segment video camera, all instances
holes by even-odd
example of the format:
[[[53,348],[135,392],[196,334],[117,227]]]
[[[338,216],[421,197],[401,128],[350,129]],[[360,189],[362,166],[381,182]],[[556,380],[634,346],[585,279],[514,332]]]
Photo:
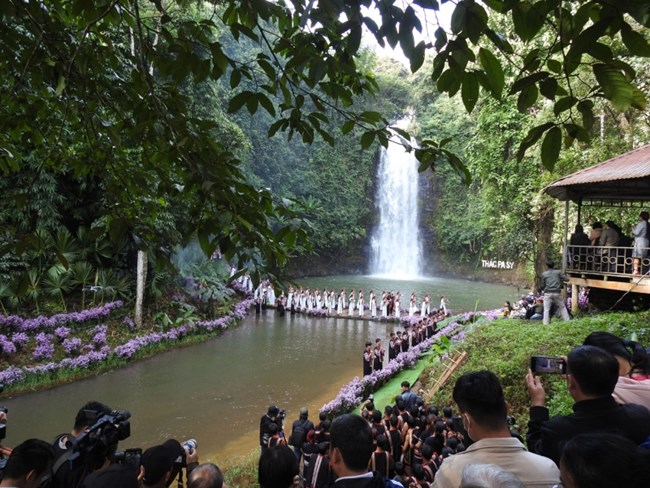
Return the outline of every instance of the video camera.
[[[77,462],[82,461],[88,468],[95,469],[105,461],[115,450],[119,441],[126,439],[130,436],[130,423],[128,419],[132,416],[128,411],[121,412],[117,411],[113,411],[109,413],[99,416],[93,425],[88,428],[79,436],[71,441],[72,447],[72,453],[68,461],[73,465]]]

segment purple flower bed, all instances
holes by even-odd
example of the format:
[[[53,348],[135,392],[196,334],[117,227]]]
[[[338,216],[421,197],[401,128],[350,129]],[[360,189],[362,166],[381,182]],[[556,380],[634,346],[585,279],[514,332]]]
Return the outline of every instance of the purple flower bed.
[[[213,320],[185,324],[162,333],[156,332],[139,336],[111,350],[110,346],[106,345],[108,325],[96,325],[92,331],[92,339],[90,344],[84,345],[79,337],[69,337],[71,330],[61,324],[82,323],[86,321],[105,318],[114,310],[122,306],[122,301],[109,303],[104,306],[72,314],[59,314],[48,318],[42,316],[35,319],[23,319],[16,316],[0,317],[0,329],[4,327],[16,330],[10,340],[4,335],[0,333],[0,346],[3,354],[9,354],[13,347],[14,353],[17,346],[22,347],[29,342],[27,331],[34,333],[42,328],[50,330],[57,326],[52,335],[41,331],[35,337],[36,347],[31,357],[36,361],[50,361],[44,364],[22,367],[10,366],[0,372],[0,383],[8,385],[23,381],[30,375],[48,374],[63,369],[71,369],[86,368],[114,357],[130,359],[138,351],[147,346],[165,341],[171,342],[176,341],[192,333],[223,330],[246,316],[249,308],[254,305],[253,297],[248,297],[237,304],[226,316]],[[67,357],[58,362],[52,361],[55,347],[52,341],[55,336],[59,340],[65,353],[76,357]],[[125,317],[122,324],[134,331],[135,325],[131,317]]]
[[[17,348],[21,348],[25,346],[29,341],[29,337],[26,333],[22,332],[14,332],[11,337],[12,342],[14,343]]]
[[[69,324],[80,324],[92,320],[102,319],[108,317],[113,311],[122,307],[124,302],[118,301],[108,303],[102,306],[89,309],[79,312],[75,312],[64,314],[57,314],[49,317],[41,316],[34,318],[24,319],[18,316],[12,315],[8,316],[0,315],[0,329],[7,329],[19,332],[34,332],[42,329],[46,329],[50,330],[58,326]]]
[[[17,349],[15,344],[3,334],[0,334],[0,349],[3,355],[10,356],[15,353]]]

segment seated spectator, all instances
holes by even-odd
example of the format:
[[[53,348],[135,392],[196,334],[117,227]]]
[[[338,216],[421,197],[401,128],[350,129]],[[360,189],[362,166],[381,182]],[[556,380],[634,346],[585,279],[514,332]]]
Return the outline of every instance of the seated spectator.
[[[0,483],[0,487],[27,488],[39,488],[49,482],[51,478],[51,469],[54,458],[54,450],[51,445],[41,440],[35,439],[30,439],[25,441],[13,449],[11,454],[8,459],[3,471],[3,477]]]
[[[630,440],[614,434],[595,433],[593,434],[579,434],[567,442],[564,447],[560,463],[562,486],[566,488],[609,488],[614,487],[637,488],[646,488],[650,482],[650,462],[647,451],[642,451]]]
[[[630,439],[636,444],[640,444],[650,435],[650,411],[643,406],[634,404],[618,405],[612,396],[618,377],[619,366],[614,356],[599,347],[591,346],[579,346],[570,352],[567,359],[567,383],[569,392],[575,402],[573,406],[574,413],[567,416],[558,416],[549,420],[549,413],[545,405],[546,394],[540,379],[529,370],[526,379],[528,390],[532,401],[527,442],[530,450],[547,457],[559,464],[563,443],[582,433],[608,432],[620,434]]]
[[[299,488],[301,483],[298,460],[292,450],[287,445],[277,445],[264,450],[260,457],[258,465],[258,482],[261,488]]]
[[[527,451],[526,447],[517,439],[511,436],[507,419],[507,407],[500,382],[493,373],[485,371],[467,373],[461,376],[454,386],[453,397],[458,405],[467,436],[474,441],[465,451],[452,455],[443,461],[435,477],[433,486],[437,488],[456,488],[460,485],[463,468],[470,464],[494,464],[518,477],[526,487],[551,487],[559,482],[559,470],[552,461]]]
[[[537,297],[527,313],[526,318],[533,320],[543,320],[544,307],[543,302],[543,297]]]
[[[188,477],[187,484],[187,488],[228,488],[224,481],[223,475],[218,466],[212,463],[206,463],[198,466],[193,470]]]
[[[644,347],[637,342],[624,340],[608,332],[592,332],[585,340],[583,344],[600,347],[614,355],[619,365],[619,377],[612,395],[617,402],[622,404],[631,403],[642,405],[650,409],[650,357]]]
[[[513,474],[504,470],[498,466],[493,464],[471,464],[464,467],[462,473],[460,488],[525,488],[525,485]]]

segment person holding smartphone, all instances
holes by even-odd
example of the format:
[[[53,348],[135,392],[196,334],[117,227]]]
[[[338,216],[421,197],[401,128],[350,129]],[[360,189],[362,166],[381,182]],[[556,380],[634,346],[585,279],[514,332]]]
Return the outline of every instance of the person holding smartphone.
[[[549,418],[549,409],[545,406],[546,394],[540,378],[529,369],[526,379],[527,388],[531,399],[530,420],[528,425],[527,442],[529,450],[549,458],[559,465],[562,444],[579,434],[597,432],[614,432],[630,439],[638,445],[645,441],[650,434],[650,411],[643,406],[635,404],[620,405],[614,399],[612,395],[618,380],[619,365],[613,355],[599,347],[584,345],[573,349],[567,356],[567,385],[569,393],[574,400],[573,414]]]

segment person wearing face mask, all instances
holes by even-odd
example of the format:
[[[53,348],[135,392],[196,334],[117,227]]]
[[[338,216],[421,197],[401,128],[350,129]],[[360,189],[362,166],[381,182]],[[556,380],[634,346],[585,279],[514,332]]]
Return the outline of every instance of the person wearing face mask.
[[[507,406],[500,381],[494,374],[488,371],[464,373],[456,382],[453,392],[453,397],[458,406],[465,430],[473,442],[465,451],[452,455],[445,459],[435,477],[433,488],[455,488],[460,485],[463,469],[467,464],[493,464],[515,475],[527,487],[551,487],[559,483],[560,479],[559,469],[552,460],[529,452],[521,442],[510,434],[507,418]]]

